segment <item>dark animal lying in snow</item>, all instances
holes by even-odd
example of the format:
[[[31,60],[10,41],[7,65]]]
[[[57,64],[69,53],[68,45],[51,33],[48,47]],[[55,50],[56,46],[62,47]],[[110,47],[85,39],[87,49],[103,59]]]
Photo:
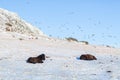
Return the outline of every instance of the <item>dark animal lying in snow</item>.
[[[42,54],[36,57],[30,57],[27,59],[27,63],[34,63],[32,64],[39,63],[43,63],[43,60],[45,60],[45,54]]]
[[[90,54],[84,54],[80,56],[80,59],[83,60],[96,60],[98,59],[94,56]]]
[[[42,60],[45,60],[45,54],[42,54],[37,57],[38,58]]]
[[[36,57],[32,57],[28,58],[27,62],[30,63],[34,63],[32,64],[39,63],[43,63],[43,61]]]

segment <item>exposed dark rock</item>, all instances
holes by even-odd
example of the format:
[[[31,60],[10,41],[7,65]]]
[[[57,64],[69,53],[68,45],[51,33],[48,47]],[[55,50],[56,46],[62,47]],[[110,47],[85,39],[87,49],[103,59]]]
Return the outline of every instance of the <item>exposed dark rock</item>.
[[[78,42],[78,40],[74,38],[70,37],[65,39],[69,41],[69,42],[73,41]]]
[[[8,23],[4,23],[8,26],[12,26],[12,24]]]
[[[79,41],[87,45],[90,43],[86,41],[85,41]]]
[[[107,71],[107,73],[111,73],[113,71]]]

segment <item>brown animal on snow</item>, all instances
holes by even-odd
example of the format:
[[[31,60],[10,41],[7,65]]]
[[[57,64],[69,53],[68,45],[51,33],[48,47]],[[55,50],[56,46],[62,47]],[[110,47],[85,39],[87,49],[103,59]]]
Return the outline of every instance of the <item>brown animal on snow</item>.
[[[45,60],[45,54],[42,54],[37,57],[38,58],[42,60]]]
[[[36,57],[30,57],[27,59],[27,63],[34,63],[32,64],[39,63],[43,63],[43,60],[45,60],[45,54],[42,54]]]
[[[96,60],[98,59],[94,56],[90,54],[84,54],[80,56],[80,59],[83,60]]]
[[[30,63],[34,63],[32,64],[39,63],[43,63],[43,61],[36,57],[32,57],[28,58],[27,62]]]

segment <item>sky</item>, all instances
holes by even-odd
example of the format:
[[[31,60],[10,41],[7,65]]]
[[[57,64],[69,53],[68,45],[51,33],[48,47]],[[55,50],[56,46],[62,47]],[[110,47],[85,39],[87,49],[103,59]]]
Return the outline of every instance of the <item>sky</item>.
[[[11,1],[5,0],[1,0],[0,3],[0,8],[6,9],[8,10],[16,13],[22,18],[33,25],[39,28],[43,32],[47,35],[53,37],[63,39],[68,37],[72,37],[77,39],[80,41],[87,41],[91,44],[98,45],[107,45],[120,48],[120,35],[119,37],[120,31],[120,1],[118,0],[9,0]]]

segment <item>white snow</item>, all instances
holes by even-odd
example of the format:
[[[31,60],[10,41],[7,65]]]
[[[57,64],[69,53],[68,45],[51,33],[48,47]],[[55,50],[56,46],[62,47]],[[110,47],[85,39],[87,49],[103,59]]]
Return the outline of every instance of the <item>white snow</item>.
[[[6,10],[0,8],[0,31],[2,31],[15,32],[28,35],[35,36],[44,35],[45,36],[42,31],[41,31],[38,29],[34,27],[30,24],[20,18],[16,13],[10,12]]]
[[[79,43],[69,42],[62,40],[50,40],[52,39],[46,40],[45,38],[39,39],[35,39],[27,40],[29,39],[19,40],[18,38],[14,38],[10,37],[11,36],[6,33],[4,33],[4,37],[6,34],[6,38],[0,38],[0,79],[3,80],[120,80],[120,69],[119,71],[120,65],[120,49],[109,48],[100,46],[83,45]],[[50,57],[45,60],[43,64],[32,64],[26,63],[26,59],[27,61],[28,57],[37,56],[41,54],[43,53]],[[82,54],[84,54],[87,53],[95,55],[97,58],[97,60],[93,61],[85,61],[76,59]],[[111,71],[110,73],[106,71]]]
[[[87,45],[81,43],[73,42],[69,42],[65,40],[61,40],[57,39],[49,38],[48,37],[43,35],[38,37],[38,39],[32,37],[28,35],[25,34],[27,33],[21,34],[18,32],[9,32],[3,31],[1,32],[0,33],[0,80],[120,80],[120,49],[105,47],[103,46]],[[50,57],[45,60],[43,64],[34,64],[26,63],[26,60],[30,57],[32,57],[37,56],[41,54],[43,53]],[[79,58],[81,54],[87,54],[91,54],[95,56],[96,56],[97,60],[91,61],[87,61],[77,59]],[[5,25],[3,23],[3,26],[1,27],[1,31],[3,27],[4,28]],[[13,13],[9,13],[11,16],[11,14],[15,15]],[[0,25],[2,25],[2,24],[0,20]],[[8,19],[3,18],[6,20]],[[21,37],[22,39],[22,40],[20,39]]]

